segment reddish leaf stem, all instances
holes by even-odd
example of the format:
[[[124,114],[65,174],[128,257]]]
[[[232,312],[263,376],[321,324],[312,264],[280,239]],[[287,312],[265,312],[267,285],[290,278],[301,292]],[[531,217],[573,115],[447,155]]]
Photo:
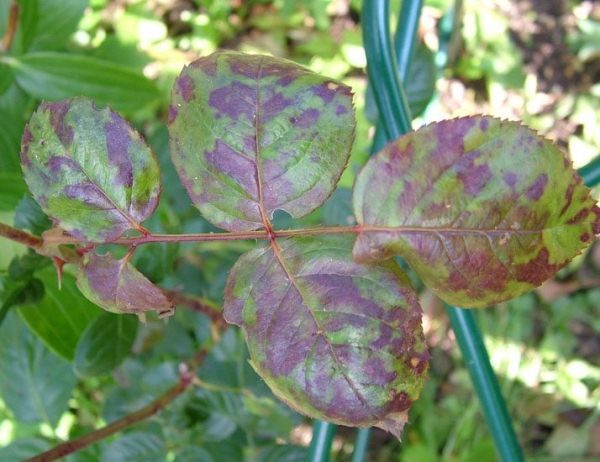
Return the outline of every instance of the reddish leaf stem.
[[[195,371],[204,359],[208,351],[202,348],[192,360],[187,363],[182,364],[179,382],[170,388],[158,398],[141,409],[97,430],[91,432],[83,436],[60,444],[49,450],[39,454],[27,460],[26,462],[49,462],[57,460],[82,449],[92,444],[102,440],[120,431],[152,416],[159,413],[163,409],[186,391],[193,382],[195,377]]]
[[[18,2],[13,2],[10,7],[7,26],[3,37],[0,46],[0,52],[5,52],[9,51],[12,46],[13,40],[17,29],[19,18],[20,11]]]
[[[33,249],[37,250],[41,248],[43,243],[42,239],[40,237],[36,236],[2,223],[0,223],[0,236],[7,238],[27,246]]]

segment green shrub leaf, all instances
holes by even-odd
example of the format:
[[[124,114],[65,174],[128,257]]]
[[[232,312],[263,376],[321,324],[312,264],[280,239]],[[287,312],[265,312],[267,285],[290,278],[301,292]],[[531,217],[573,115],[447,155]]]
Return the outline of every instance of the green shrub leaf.
[[[181,179],[193,202],[210,222],[231,232],[261,228],[277,209],[284,210],[294,217],[303,216],[321,205],[332,192],[347,162],[353,140],[355,123],[350,87],[318,75],[291,62],[266,56],[256,56],[230,52],[219,52],[196,61],[184,68],[173,89],[172,104],[169,111],[172,158]]]
[[[48,267],[35,274],[44,282],[44,297],[33,305],[24,305],[18,309],[19,314],[29,327],[45,344],[51,350],[71,362],[74,358],[77,344],[85,329],[98,315],[101,311],[83,297],[76,286],[74,277],[68,273],[63,273],[61,289],[58,288],[57,276],[53,267]]]
[[[59,100],[76,96],[86,96],[92,98],[99,104],[106,104],[119,111],[132,112],[157,100],[159,95],[155,84],[139,73],[127,67],[90,57],[52,52],[35,52],[16,58],[12,58],[5,60],[12,66],[17,82],[27,93],[36,98],[46,100]]]
[[[3,400],[20,422],[27,423],[34,423],[43,422],[55,427],[63,412],[67,410],[70,396],[75,384],[75,377],[68,362],[60,358],[45,348],[42,342],[35,337],[25,326],[16,314],[10,312],[0,329],[0,391]]]
[[[90,100],[79,98],[55,103],[42,103],[32,117],[24,132],[21,158],[25,179],[34,197],[46,214],[52,218],[66,231],[79,239],[95,242],[104,242],[116,239],[127,230],[134,229],[143,232],[140,223],[151,215],[157,204],[160,191],[159,167],[156,159],[139,135],[117,114],[107,109],[99,109]]]
[[[75,372],[81,377],[89,377],[107,374],[120,365],[129,354],[134,343],[138,326],[138,321],[136,317],[109,313],[101,313],[88,327],[83,334],[77,346],[74,365]]]
[[[399,436],[407,417],[407,410],[419,394],[427,368],[428,357],[421,328],[421,309],[404,273],[391,261],[373,265],[362,265],[354,262],[351,253],[352,239],[348,236],[330,236],[317,238],[288,238],[271,247],[254,250],[243,255],[232,270],[226,289],[224,311],[226,321],[244,327],[253,366],[277,396],[298,411],[310,416],[350,426],[378,426]]]
[[[485,306],[515,297],[541,284],[589,244],[598,230],[600,211],[568,161],[558,148],[518,123],[501,121],[490,117],[478,116],[444,121],[430,125],[389,144],[367,164],[357,179],[354,194],[354,208],[358,223],[364,227],[354,247],[355,258],[362,262],[379,260],[400,254],[439,296],[449,303],[467,307]]]

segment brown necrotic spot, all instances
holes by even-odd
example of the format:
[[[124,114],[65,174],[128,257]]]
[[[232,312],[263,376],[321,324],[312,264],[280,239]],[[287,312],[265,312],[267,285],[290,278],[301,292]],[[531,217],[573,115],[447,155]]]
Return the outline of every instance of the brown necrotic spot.
[[[527,198],[536,201],[540,199],[544,192],[546,185],[548,181],[548,177],[545,173],[538,176],[534,182],[529,188],[526,193]]]
[[[182,74],[177,81],[177,86],[179,94],[180,94],[185,102],[190,102],[194,97],[194,83],[192,78],[186,74]]]
[[[527,263],[514,266],[518,281],[527,282],[535,286],[539,285],[547,279],[552,274],[559,270],[562,265],[552,264],[549,263],[549,254],[547,248],[543,248],[539,251],[538,255]]]
[[[256,90],[248,85],[236,81],[227,86],[214,89],[211,93],[209,99],[209,105],[215,109],[220,113],[225,115],[233,120],[238,120],[240,116],[244,116],[248,119],[252,121],[255,115],[256,107]]]

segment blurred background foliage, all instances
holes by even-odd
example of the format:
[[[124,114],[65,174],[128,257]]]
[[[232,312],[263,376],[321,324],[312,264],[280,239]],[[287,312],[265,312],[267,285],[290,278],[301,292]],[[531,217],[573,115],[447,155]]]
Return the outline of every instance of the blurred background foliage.
[[[102,312],[80,296],[68,271],[59,292],[52,267],[42,258],[0,237],[0,461],[17,461],[141,408],[178,380],[178,364],[206,345],[213,346],[198,374],[199,384],[157,416],[70,457],[67,461],[305,461],[311,424],[277,401],[249,367],[241,333],[233,328],[216,338],[206,316],[182,306],[168,322],[152,319],[141,325],[136,319]],[[171,85],[184,64],[223,47],[289,58],[325,75],[345,81],[354,89],[358,126],[351,161],[338,190],[322,209],[293,224],[283,213],[275,218],[279,227],[351,223],[350,190],[357,170],[367,160],[377,114],[367,89],[360,20],[361,0],[19,0],[20,14],[12,43],[0,42],[0,221],[39,234],[51,225],[28,195],[20,172],[18,152],[23,126],[38,102],[85,94],[120,111],[145,135],[161,162],[164,187],[161,204],[147,225],[153,232],[215,232],[191,206],[170,162],[165,121]],[[406,85],[417,126],[430,121],[482,112],[525,122],[569,152],[576,168],[598,155],[600,142],[600,7],[596,2],[564,0],[426,0],[417,45]],[[596,245],[536,292],[476,314],[528,461],[588,461],[600,459],[600,250]],[[495,461],[495,451],[440,301],[414,281],[421,290],[425,330],[433,355],[429,382],[413,410],[402,443],[381,432],[372,433],[369,461]],[[147,245],[136,252],[135,263],[152,281],[219,307],[228,270],[250,243],[205,243],[201,245]],[[355,432],[340,428],[334,442],[333,461],[349,461]],[[8,35],[12,0],[0,0],[0,37]],[[391,1],[391,12],[399,12],[400,1]]]

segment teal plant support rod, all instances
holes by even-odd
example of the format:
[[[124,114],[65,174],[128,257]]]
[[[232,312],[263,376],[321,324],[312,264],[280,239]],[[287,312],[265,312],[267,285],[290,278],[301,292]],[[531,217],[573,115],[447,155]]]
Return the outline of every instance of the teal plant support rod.
[[[585,183],[588,187],[592,187],[600,183],[600,156],[598,156],[578,171],[582,177]]]
[[[402,2],[394,38],[394,50],[397,61],[398,70],[401,83],[407,80],[414,51],[417,33],[422,6],[422,0],[408,0]],[[371,154],[378,152],[384,146],[388,139],[385,134],[380,121],[378,121],[371,149]]]
[[[366,459],[366,455],[368,448],[370,433],[370,428],[362,428],[358,430],[355,442],[352,458],[352,462],[364,462]]]
[[[402,88],[397,69],[396,58],[391,47],[388,18],[388,2],[384,0],[365,0],[362,13],[363,27],[363,36],[368,65],[368,75],[371,83],[378,82],[372,87],[379,111],[380,119],[388,140],[394,139],[411,130],[410,122],[411,118],[407,100]],[[496,378],[489,362],[489,358],[472,312],[449,306],[448,312],[460,347],[470,373],[498,452],[503,461],[522,461],[523,457]]]
[[[329,462],[332,443],[336,428],[335,424],[320,421],[316,421],[313,425],[313,434],[309,450],[309,462]]]

